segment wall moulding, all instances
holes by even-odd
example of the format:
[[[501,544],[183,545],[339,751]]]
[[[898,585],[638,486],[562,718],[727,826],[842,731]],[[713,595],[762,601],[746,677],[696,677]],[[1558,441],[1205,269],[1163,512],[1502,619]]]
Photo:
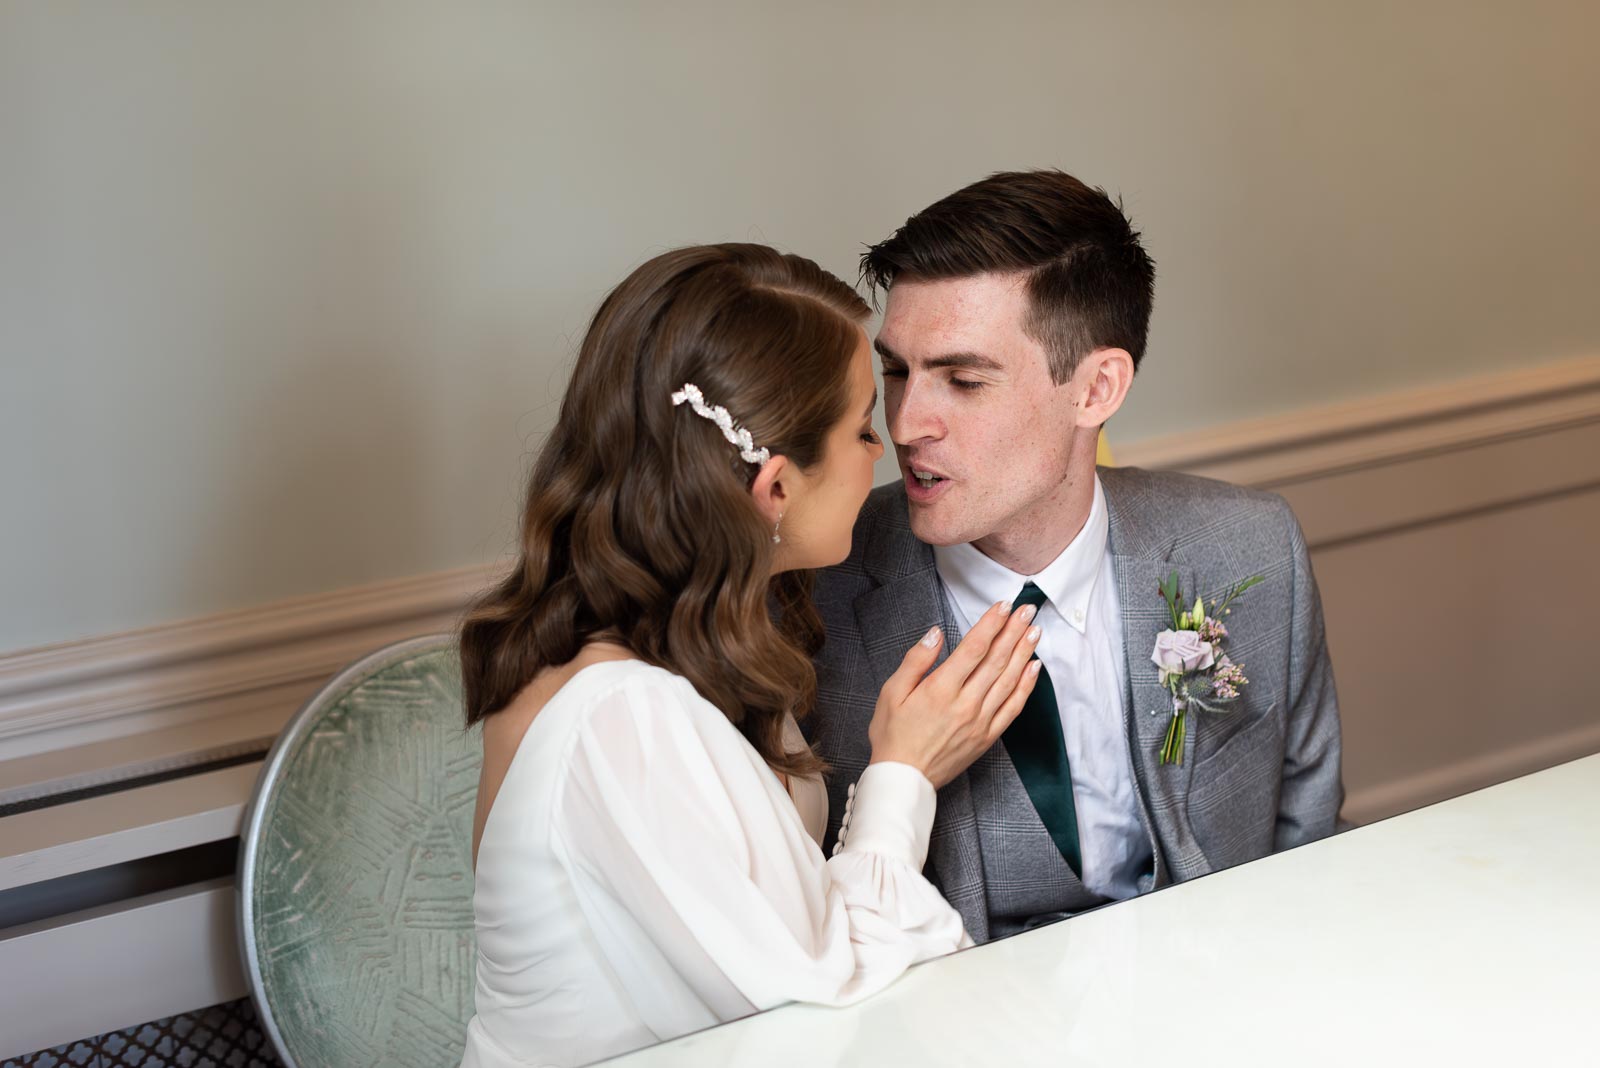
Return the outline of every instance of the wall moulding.
[[[495,579],[493,569],[470,567],[323,593],[218,615],[0,656],[0,804],[171,769],[268,744],[289,715],[340,667],[390,640],[452,629],[469,599]],[[1570,494],[1600,490],[1600,358],[1587,358],[1226,425],[1197,433],[1115,444],[1119,463],[1184,471],[1272,489],[1290,498],[1315,552],[1351,544]]]
[[[1472,377],[1456,382],[1407,390],[1210,428],[1203,434],[1185,433],[1156,437],[1116,446],[1118,461],[1127,465],[1180,471],[1268,489],[1458,449],[1478,447],[1600,421],[1600,357],[1587,357],[1534,368]]]
[[[96,767],[123,764],[142,747],[128,736],[161,735],[169,752],[191,733],[212,748],[249,737],[270,737],[305,697],[347,662],[392,640],[452,628],[472,597],[494,579],[491,570],[469,567],[301,597],[238,611],[19,652],[0,657],[0,796],[27,780],[56,779],[65,767],[78,779]],[[66,749],[79,751],[59,769],[47,754]],[[236,724],[238,729],[201,729],[209,720]],[[26,773],[16,763],[28,757]]]

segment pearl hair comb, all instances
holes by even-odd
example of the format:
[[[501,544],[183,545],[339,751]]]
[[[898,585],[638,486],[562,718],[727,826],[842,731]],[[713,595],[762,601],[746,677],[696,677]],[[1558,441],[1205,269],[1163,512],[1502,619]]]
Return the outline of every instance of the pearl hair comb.
[[[769,449],[756,447],[748,430],[734,424],[729,412],[722,406],[708,406],[699,388],[687,382],[680,390],[671,394],[672,405],[676,407],[688,402],[696,414],[709,420],[716,424],[728,442],[739,448],[741,457],[747,462],[763,466],[769,461]]]

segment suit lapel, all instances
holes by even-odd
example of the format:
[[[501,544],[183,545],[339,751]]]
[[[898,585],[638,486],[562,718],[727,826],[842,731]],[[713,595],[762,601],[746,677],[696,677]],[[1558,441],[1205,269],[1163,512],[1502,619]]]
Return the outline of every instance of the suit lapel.
[[[896,498],[892,507],[886,509],[863,552],[863,569],[879,584],[858,597],[853,603],[876,690],[899,668],[907,651],[933,626],[941,626],[945,639],[938,658],[941,664],[961,638],[947,608],[931,548],[912,536],[903,499]],[[945,898],[961,915],[970,935],[980,943],[988,939],[988,914],[976,821],[967,774],[963,772],[940,790],[929,849],[929,860]]]
[[[942,605],[938,578],[931,566],[926,573],[907,576],[865,592],[855,600],[856,617],[866,644],[875,683],[879,687],[899,668],[907,651],[934,625],[942,626],[946,641],[938,656],[941,663],[959,637]]]
[[[1155,886],[1209,871],[1187,825],[1186,800],[1193,769],[1193,729],[1186,739],[1182,765],[1162,765],[1158,755],[1171,720],[1171,694],[1160,684],[1158,669],[1150,658],[1157,633],[1171,627],[1170,613],[1157,588],[1173,571],[1178,572],[1181,591],[1194,595],[1197,573],[1174,553],[1172,543],[1162,538],[1150,512],[1159,502],[1145,502],[1125,479],[1126,473],[1114,469],[1101,471],[1110,519],[1109,539],[1117,582],[1128,684],[1124,694],[1127,735],[1141,800],[1155,846]]]

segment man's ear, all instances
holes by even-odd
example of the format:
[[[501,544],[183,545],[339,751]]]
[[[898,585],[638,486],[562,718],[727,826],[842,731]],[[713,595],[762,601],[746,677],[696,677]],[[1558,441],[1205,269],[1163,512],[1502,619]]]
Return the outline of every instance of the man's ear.
[[[793,473],[789,471],[790,462],[784,455],[772,455],[761,469],[752,485],[751,492],[757,508],[769,523],[776,523],[781,515],[786,511],[792,498],[791,487],[785,486],[785,479],[791,477]]]
[[[1131,386],[1135,370],[1132,358],[1126,350],[1119,348],[1103,348],[1095,350],[1084,357],[1074,376],[1083,391],[1078,407],[1078,426],[1083,427],[1102,427],[1120,408]]]

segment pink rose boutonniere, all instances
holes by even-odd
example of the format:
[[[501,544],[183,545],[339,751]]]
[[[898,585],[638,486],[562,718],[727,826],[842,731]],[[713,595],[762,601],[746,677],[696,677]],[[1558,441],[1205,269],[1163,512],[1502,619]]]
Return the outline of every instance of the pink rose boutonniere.
[[[1240,581],[1210,601],[1209,611],[1204,597],[1197,597],[1192,607],[1185,608],[1176,570],[1158,588],[1171,613],[1172,628],[1158,633],[1151,658],[1160,670],[1160,682],[1172,695],[1171,722],[1159,753],[1161,764],[1181,764],[1187,727],[1185,716],[1191,707],[1212,712],[1228,711],[1223,706],[1239,696],[1239,689],[1247,683],[1242,666],[1230,660],[1222,650],[1229,633],[1222,617],[1231,614],[1231,605],[1247,590],[1265,580],[1259,575]],[[1157,709],[1150,714],[1161,715],[1167,712]]]

